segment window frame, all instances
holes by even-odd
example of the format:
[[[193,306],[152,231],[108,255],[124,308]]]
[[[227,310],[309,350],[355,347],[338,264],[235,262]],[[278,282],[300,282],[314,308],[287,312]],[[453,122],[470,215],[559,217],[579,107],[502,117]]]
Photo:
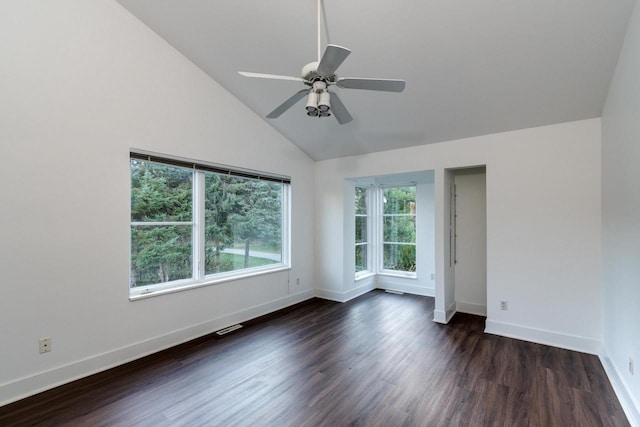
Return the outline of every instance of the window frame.
[[[290,270],[290,229],[291,225],[290,216],[291,179],[285,176],[205,162],[167,155],[131,149],[129,159],[129,195],[132,191],[131,172],[131,160],[136,159],[151,163],[191,170],[192,176],[192,221],[159,223],[155,225],[191,225],[192,229],[191,255],[192,261],[192,278],[181,279],[133,287],[131,286],[132,242],[132,230],[134,226],[148,226],[156,223],[131,222],[131,202],[129,206],[129,299],[133,300],[191,289],[281,271]],[[244,268],[205,275],[205,172],[210,172],[264,181],[277,182],[281,184],[280,210],[281,216],[281,261],[261,266]]]

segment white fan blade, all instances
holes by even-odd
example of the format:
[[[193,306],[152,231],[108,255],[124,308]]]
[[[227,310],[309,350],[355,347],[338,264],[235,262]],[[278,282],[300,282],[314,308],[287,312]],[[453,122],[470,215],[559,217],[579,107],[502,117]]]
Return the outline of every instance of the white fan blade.
[[[296,81],[300,82],[304,82],[303,78],[298,77],[266,74],[261,73],[245,72],[241,71],[238,73],[246,77],[257,78],[269,79],[284,80]]]
[[[318,65],[317,72],[318,75],[324,77],[333,75],[337,69],[348,56],[351,52],[350,50],[344,47],[328,44]]]
[[[337,120],[341,125],[349,122],[353,120],[353,118],[348,111],[338,96],[335,92],[330,92],[330,100],[331,108],[330,106],[331,111]]]
[[[339,88],[358,89],[394,92],[402,92],[405,88],[405,80],[385,79],[353,78],[339,78],[336,84]]]
[[[304,89],[297,92],[285,101],[265,117],[273,119],[278,117],[290,108],[306,95],[309,91],[309,89]]]

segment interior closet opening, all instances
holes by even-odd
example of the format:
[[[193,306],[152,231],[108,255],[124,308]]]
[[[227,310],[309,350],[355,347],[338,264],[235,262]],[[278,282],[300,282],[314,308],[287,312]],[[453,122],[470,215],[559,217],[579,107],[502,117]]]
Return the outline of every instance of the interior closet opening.
[[[487,296],[486,205],[486,171],[484,167],[461,169],[454,171],[454,192],[455,200],[453,205],[454,217],[454,272],[456,311],[472,314],[487,316]]]
[[[487,312],[487,245],[486,180],[486,167],[476,167],[445,170],[445,209],[447,216],[445,223],[447,238],[445,242],[444,295],[446,314],[442,320],[435,319],[445,324],[455,312],[486,316]]]

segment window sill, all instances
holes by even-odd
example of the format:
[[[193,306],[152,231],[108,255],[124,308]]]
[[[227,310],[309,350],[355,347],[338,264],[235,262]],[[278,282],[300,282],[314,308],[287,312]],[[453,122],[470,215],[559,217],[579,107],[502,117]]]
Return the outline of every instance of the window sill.
[[[200,282],[196,282],[192,281],[181,283],[171,287],[163,287],[155,290],[151,287],[144,289],[137,290],[132,294],[130,289],[129,301],[135,301],[152,297],[204,287],[232,281],[244,279],[262,275],[270,274],[290,270],[291,266],[283,265],[266,269],[253,270],[229,275],[220,276],[213,278],[206,279]]]
[[[374,272],[367,271],[365,272],[359,272],[359,273],[355,275],[354,281],[359,281],[372,277],[376,275]]]
[[[388,270],[383,270],[378,273],[378,275],[385,276],[400,278],[412,279],[417,280],[417,277],[418,278],[416,273],[408,272],[403,272]]]

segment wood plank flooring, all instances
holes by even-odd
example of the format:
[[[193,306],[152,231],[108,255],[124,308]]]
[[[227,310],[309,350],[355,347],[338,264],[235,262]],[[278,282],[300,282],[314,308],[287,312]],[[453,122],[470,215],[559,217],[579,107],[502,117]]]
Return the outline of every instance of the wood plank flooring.
[[[0,426],[359,426],[629,426],[597,357],[483,333],[484,318],[458,313],[447,326],[433,323],[433,298],[372,292],[345,304],[316,299],[252,323],[238,332],[220,339],[209,336],[0,408]]]

